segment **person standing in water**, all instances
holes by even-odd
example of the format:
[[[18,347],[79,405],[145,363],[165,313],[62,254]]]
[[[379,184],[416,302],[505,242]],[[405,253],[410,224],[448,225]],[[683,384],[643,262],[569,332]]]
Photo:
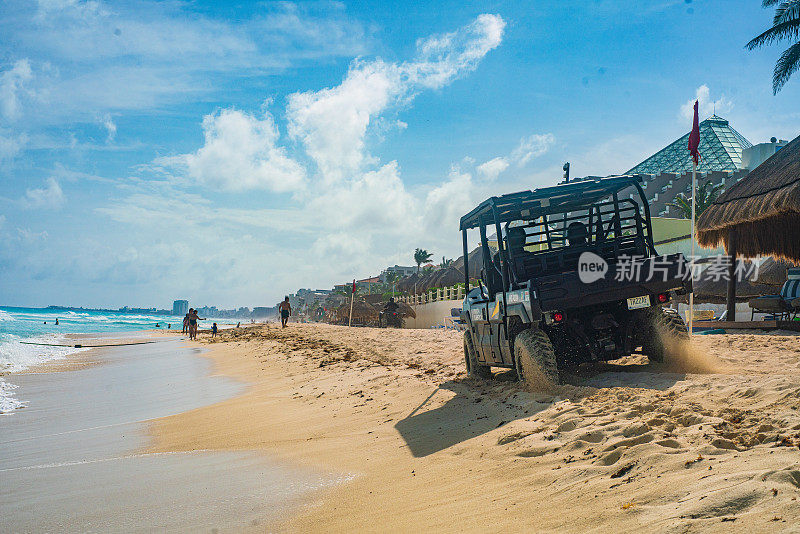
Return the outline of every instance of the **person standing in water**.
[[[282,328],[285,328],[287,326],[288,320],[291,314],[291,305],[289,301],[289,297],[287,295],[282,303],[280,303],[279,308],[281,319]]]

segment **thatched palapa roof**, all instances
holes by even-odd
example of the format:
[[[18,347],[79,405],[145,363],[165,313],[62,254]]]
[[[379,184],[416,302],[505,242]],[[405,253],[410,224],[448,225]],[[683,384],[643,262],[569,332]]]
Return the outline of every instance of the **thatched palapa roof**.
[[[695,302],[724,303],[727,297],[728,281],[722,277],[716,280],[706,276],[701,276],[693,285]],[[785,276],[778,286],[766,284],[762,277],[762,268],[758,272],[758,278],[753,279],[749,276],[736,281],[736,301],[745,301],[753,297],[772,294],[776,294],[785,280]],[[745,273],[751,273],[753,266],[751,262],[744,260],[742,264]],[[776,273],[775,278],[780,277]],[[762,266],[767,264],[766,260]]]
[[[732,186],[701,214],[697,222],[698,242],[704,247],[715,247],[723,244],[729,251],[729,229],[735,229],[737,236],[737,254],[747,257],[762,255],[772,255],[779,259],[800,260],[800,135]]]

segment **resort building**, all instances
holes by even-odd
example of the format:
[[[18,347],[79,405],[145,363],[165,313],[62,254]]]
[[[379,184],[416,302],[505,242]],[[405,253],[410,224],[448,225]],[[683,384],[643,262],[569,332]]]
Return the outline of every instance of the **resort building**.
[[[773,155],[781,148],[788,144],[788,140],[778,140],[773,136],[769,142],[757,144],[743,150],[742,157],[742,162],[744,167],[750,170],[754,169]]]
[[[700,123],[700,159],[697,169],[698,186],[707,182],[714,185],[721,185],[723,190],[737,182],[788,142],[774,138],[767,143],[754,145],[730,125],[729,121],[714,114]],[[643,174],[643,187],[649,202],[652,217],[681,218],[683,214],[677,213],[673,204],[678,194],[682,194],[687,198],[691,197],[692,162],[690,153],[687,148],[689,133],[687,133],[627,171],[625,174]]]
[[[714,115],[700,123],[700,159],[697,170],[701,173],[717,171],[734,172],[742,168],[742,154],[744,150],[754,145],[732,127],[726,119]],[[692,163],[691,156],[687,148],[690,132],[684,135],[627,171],[625,174],[648,174],[655,175],[667,172],[682,174],[692,171]]]
[[[189,304],[188,300],[174,300],[173,305],[172,314],[178,316],[182,316],[188,314]]]
[[[385,283],[387,275],[390,273],[395,273],[399,274],[399,277],[402,278],[414,274],[417,270],[416,266],[404,266],[394,265],[396,266],[389,267],[380,273],[379,277],[381,282]]]

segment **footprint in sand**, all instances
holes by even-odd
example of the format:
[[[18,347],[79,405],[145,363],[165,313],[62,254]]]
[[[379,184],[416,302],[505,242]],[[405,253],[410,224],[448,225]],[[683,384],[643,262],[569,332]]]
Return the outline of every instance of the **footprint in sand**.
[[[516,456],[526,458],[534,457],[538,457],[542,456],[551,452],[554,452],[559,449],[556,447],[539,447],[521,451]]]
[[[635,437],[618,441],[612,444],[604,450],[609,451],[619,448],[625,448],[633,446],[651,442],[655,437],[653,434],[649,433]]]
[[[577,426],[577,422],[574,418],[564,422],[556,428],[556,432],[568,432],[574,430]]]
[[[583,433],[575,439],[595,444],[601,442],[606,439],[606,435],[604,432],[597,430]]]
[[[532,434],[532,431],[523,431],[504,436],[498,439],[497,445],[505,445],[516,441],[524,438]]]
[[[685,449],[687,446],[674,439],[669,438],[667,439],[661,440],[654,443],[663,447],[674,449]]]
[[[624,448],[618,448],[598,459],[596,463],[601,465],[608,466],[615,464],[621,457],[624,451]]]

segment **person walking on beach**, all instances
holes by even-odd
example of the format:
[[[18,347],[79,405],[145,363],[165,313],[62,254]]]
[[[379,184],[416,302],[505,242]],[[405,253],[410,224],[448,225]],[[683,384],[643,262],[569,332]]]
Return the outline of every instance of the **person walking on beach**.
[[[188,333],[189,319],[190,314],[191,313],[187,312],[183,320],[183,327],[182,331],[183,335]],[[193,309],[188,310],[191,312],[192,310]]]
[[[282,303],[280,303],[279,308],[281,319],[282,328],[285,328],[287,326],[288,320],[291,314],[291,305],[289,301],[289,297],[287,295]]]
[[[218,329],[218,328],[216,323],[213,323],[212,328],[212,338],[216,337]]]
[[[191,340],[196,340],[197,333],[197,329],[198,315],[196,310],[190,309],[189,313],[188,326],[189,335]]]

